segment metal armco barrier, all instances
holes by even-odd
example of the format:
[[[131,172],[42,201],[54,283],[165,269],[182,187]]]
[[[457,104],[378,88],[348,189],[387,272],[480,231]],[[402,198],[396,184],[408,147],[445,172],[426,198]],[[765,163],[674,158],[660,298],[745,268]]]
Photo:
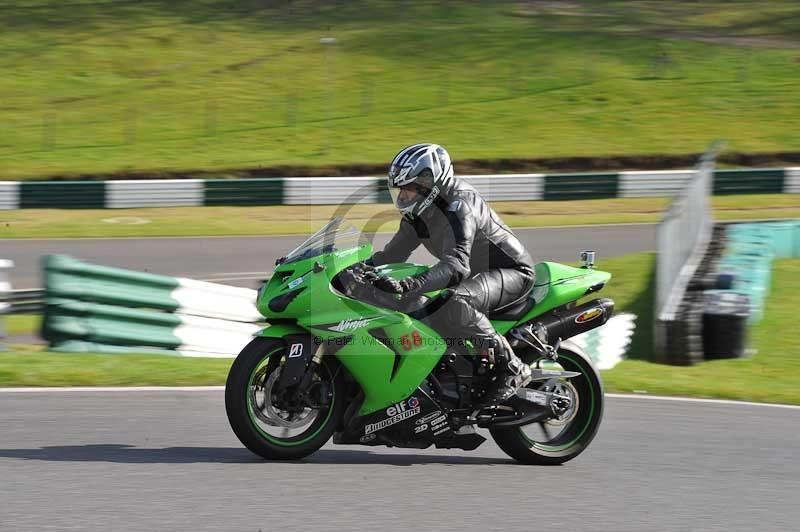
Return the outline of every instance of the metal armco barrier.
[[[11,290],[6,296],[6,301],[9,305],[7,309],[7,314],[40,313],[44,307],[44,291],[35,289],[24,289],[22,290]]]
[[[691,178],[669,207],[657,229],[657,248],[658,252],[656,269],[655,320],[655,353],[662,361],[675,364],[690,364],[702,359],[702,347],[699,326],[691,304],[686,299],[687,287],[704,256],[709,243],[713,226],[710,199],[715,160],[722,145],[714,144],[700,160],[695,176]]]
[[[6,301],[11,291],[11,285],[9,279],[8,272],[13,266],[13,262],[9,260],[0,259],[0,350],[3,350],[3,342],[6,336],[6,332],[4,320],[4,316],[10,308],[10,304]]]
[[[284,178],[284,204],[293,205],[346,204],[370,203],[369,204],[379,203],[379,192],[376,178],[370,177],[344,177],[342,178]]]
[[[683,190],[688,182],[695,174],[694,170],[684,171],[629,172],[620,173],[619,196],[627,198],[632,197],[671,197]]]
[[[477,189],[480,194],[491,201],[538,200],[544,198],[545,182],[545,174],[520,174],[516,175],[480,175],[460,176]],[[381,180],[381,189],[386,190],[385,182]]]
[[[789,193],[800,194],[800,168],[789,168],[785,170],[786,174],[785,177],[784,192]]]
[[[107,208],[150,207],[171,206],[202,206],[204,199],[204,190],[203,181],[196,179],[187,179],[185,180],[160,180],[144,181],[132,180],[110,181],[106,182],[105,201]]]
[[[278,178],[91,181],[32,181],[18,182],[0,181],[0,209],[33,208],[119,208],[175,206],[268,205],[309,205],[355,203],[382,203],[390,201],[384,177],[282,177]],[[654,197],[672,196],[684,188],[694,170],[553,174],[509,174],[460,176],[476,187],[490,201],[523,200],[572,200],[601,198]],[[769,168],[740,170],[714,170],[713,175],[713,194],[800,193],[800,168]]]
[[[70,257],[53,255],[44,258],[45,304],[41,334],[52,350],[90,352],[146,352],[201,356],[234,357],[252,338],[253,334],[262,328],[262,317],[255,307],[256,291],[248,289],[186,279],[169,277],[89,264]]]
[[[14,182],[0,181],[0,210],[15,209],[19,208],[20,204],[19,197],[19,182]]]

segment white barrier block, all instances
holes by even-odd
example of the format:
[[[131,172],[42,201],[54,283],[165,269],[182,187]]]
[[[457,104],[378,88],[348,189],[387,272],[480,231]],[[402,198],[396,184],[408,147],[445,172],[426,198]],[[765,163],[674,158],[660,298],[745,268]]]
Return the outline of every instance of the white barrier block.
[[[175,329],[174,334],[183,342],[176,351],[193,356],[220,357],[235,357],[253,338],[256,333],[263,329],[263,325],[236,322],[192,316],[180,315],[182,324]]]
[[[518,174],[510,175],[499,174],[495,175],[468,175],[458,176],[476,188],[485,201],[490,201],[539,200],[543,199],[545,178],[543,174]]]
[[[0,210],[18,209],[20,205],[20,182],[0,181]]]
[[[671,171],[625,172],[619,173],[619,197],[671,197],[684,188],[686,184],[697,171],[689,170]]]
[[[379,187],[385,184],[385,178],[373,177],[336,177],[302,178],[293,177],[284,179],[284,204],[291,205],[325,205],[364,204],[377,203]]]
[[[180,278],[178,278],[179,286],[169,294],[180,306],[180,312],[196,316],[202,316],[242,322],[258,322],[264,319],[258,311],[255,304],[258,290]]]
[[[793,167],[791,168],[784,168],[785,175],[784,180],[784,192],[787,193],[800,194],[800,167]]]
[[[202,206],[204,198],[204,180],[197,179],[173,180],[129,180],[107,181],[105,187],[106,195],[105,202],[106,208],[162,207],[175,206]]]
[[[598,369],[603,370],[611,369],[623,359],[631,342],[635,327],[635,315],[626,313],[613,316],[607,323],[596,329],[591,330],[570,339],[587,352]]]

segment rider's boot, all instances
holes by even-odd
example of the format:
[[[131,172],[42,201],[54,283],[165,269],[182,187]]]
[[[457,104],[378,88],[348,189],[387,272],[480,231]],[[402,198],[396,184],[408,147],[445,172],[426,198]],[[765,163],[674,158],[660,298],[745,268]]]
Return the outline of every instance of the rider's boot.
[[[528,384],[531,378],[531,368],[519,359],[503,336],[496,334],[494,339],[495,361],[495,377],[494,384],[490,391],[490,400],[494,403],[502,403],[512,397],[518,389]]]

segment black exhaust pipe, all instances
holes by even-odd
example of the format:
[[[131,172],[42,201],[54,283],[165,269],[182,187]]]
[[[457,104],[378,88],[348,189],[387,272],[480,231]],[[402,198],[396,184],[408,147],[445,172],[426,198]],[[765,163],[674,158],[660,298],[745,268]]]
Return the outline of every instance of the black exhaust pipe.
[[[608,298],[596,299],[575,307],[557,309],[532,320],[532,331],[543,343],[551,345],[559,338],[564,340],[605,324],[612,315],[614,308],[614,301]]]

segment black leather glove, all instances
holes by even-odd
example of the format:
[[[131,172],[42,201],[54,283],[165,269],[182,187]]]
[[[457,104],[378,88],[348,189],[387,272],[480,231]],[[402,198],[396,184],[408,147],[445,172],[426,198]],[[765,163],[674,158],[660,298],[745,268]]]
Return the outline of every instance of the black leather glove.
[[[404,293],[413,292],[419,290],[423,284],[421,279],[416,276],[409,276],[400,281]]]
[[[388,277],[381,276],[373,282],[373,286],[384,292],[395,294],[402,294],[405,290],[402,284],[402,281],[398,281],[395,279]]]
[[[362,272],[371,272],[375,270],[375,268],[372,264],[369,259],[365,261],[358,262],[352,265],[351,268],[358,270]]]

